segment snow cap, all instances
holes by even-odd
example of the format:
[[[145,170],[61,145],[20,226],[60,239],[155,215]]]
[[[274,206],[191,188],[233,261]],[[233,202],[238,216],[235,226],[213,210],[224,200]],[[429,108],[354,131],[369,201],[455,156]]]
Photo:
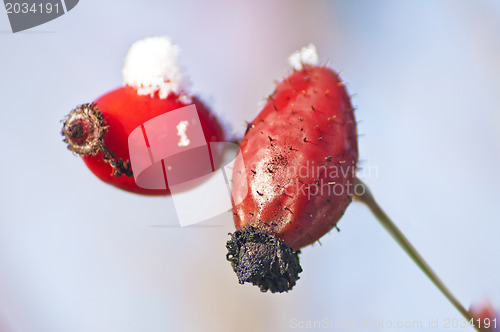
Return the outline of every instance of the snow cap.
[[[136,88],[139,95],[149,95],[153,97],[157,91],[160,99],[166,99],[171,92],[175,94],[182,100],[190,99],[185,90],[185,81],[178,63],[178,57],[181,51],[179,45],[174,45],[168,37],[152,37],[137,41],[131,47],[125,59],[124,67],[122,71],[124,83],[132,87]]]
[[[303,65],[317,65],[319,62],[318,54],[316,48],[314,44],[310,43],[310,44],[295,52],[290,55],[288,59],[290,64],[294,70],[301,70],[303,67]]]

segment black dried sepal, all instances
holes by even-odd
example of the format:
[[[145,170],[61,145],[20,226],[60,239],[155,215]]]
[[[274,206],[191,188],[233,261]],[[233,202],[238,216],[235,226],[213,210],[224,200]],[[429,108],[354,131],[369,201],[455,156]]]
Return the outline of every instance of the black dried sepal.
[[[282,293],[292,289],[299,278],[298,274],[302,271],[299,261],[298,255],[300,251],[295,253],[281,240],[270,234],[252,227],[248,227],[230,234],[231,238],[226,245],[228,252],[226,256],[238,278],[240,284],[248,282],[259,287],[263,293],[269,290],[273,293],[278,292]]]

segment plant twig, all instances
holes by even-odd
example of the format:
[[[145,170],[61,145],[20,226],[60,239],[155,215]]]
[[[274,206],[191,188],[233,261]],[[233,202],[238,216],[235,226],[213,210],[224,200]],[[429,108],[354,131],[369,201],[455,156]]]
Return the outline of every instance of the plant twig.
[[[368,207],[382,225],[416,264],[427,276],[459,312],[469,321],[473,319],[471,315],[460,303],[439,278],[415,248],[376,202],[368,187],[358,178],[356,178],[356,187],[362,186],[364,190],[362,193],[355,193],[354,199],[367,205]],[[475,324],[474,327],[477,331],[482,331]]]

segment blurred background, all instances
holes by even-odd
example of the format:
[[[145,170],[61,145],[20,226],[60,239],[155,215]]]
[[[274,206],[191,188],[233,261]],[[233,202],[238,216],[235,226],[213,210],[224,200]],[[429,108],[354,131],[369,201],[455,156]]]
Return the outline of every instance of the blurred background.
[[[108,1],[84,0],[65,16],[30,30],[12,35],[5,10],[0,10],[0,247],[0,332],[277,331],[297,330],[308,322],[325,321],[345,331],[351,322],[366,321],[357,330],[383,330],[383,322],[423,322],[423,329],[412,325],[404,330],[427,330],[429,320],[439,320],[439,329],[444,329],[445,320],[461,319],[457,312],[380,226],[365,207],[354,202],[339,224],[341,231],[328,233],[319,244],[302,249],[301,263],[304,270],[296,287],[289,294],[261,294],[256,287],[239,285],[225,257],[227,234],[235,229],[229,212],[198,227],[172,228],[177,218],[170,198],[139,197],[102,184],[62,143],[60,120],[76,105],[87,102],[122,84],[121,69],[129,46],[140,38],[168,35],[182,48],[181,63],[192,81],[191,89],[209,103],[238,136],[244,132],[246,120],[254,119],[259,110],[258,103],[273,90],[274,82],[290,72],[287,55],[311,42],[316,43],[321,61],[340,71],[356,106],[360,137],[361,176],[371,187],[377,199],[466,308],[472,303],[487,299],[500,308],[500,230],[499,215],[500,189],[500,2],[493,0],[395,1],[233,1]]]

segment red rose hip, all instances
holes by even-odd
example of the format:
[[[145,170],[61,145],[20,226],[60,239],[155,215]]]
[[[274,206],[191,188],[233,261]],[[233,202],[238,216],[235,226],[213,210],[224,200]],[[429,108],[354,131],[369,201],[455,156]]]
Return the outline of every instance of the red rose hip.
[[[295,66],[295,71],[279,83],[263,109],[249,125],[246,133],[241,142],[242,162],[236,164],[233,173],[235,201],[242,201],[233,207],[234,222],[237,230],[228,243],[228,258],[238,276],[240,283],[250,282],[259,286],[262,291],[283,292],[292,288],[301,270],[297,254],[299,249],[315,242],[335,226],[352,200],[356,167],[358,157],[356,124],[352,105],[344,85],[335,72],[329,68],[315,65],[308,60],[316,54],[312,46],[302,50],[299,64]]]
[[[177,60],[179,49],[166,38],[157,37],[145,39],[137,42],[132,46],[126,59],[123,71],[125,85],[101,96],[92,103],[79,106],[69,114],[64,124],[62,131],[69,149],[82,157],[86,165],[98,178],[107,183],[130,192],[149,195],[163,195],[171,193],[169,189],[147,189],[139,187],[136,183],[130,161],[128,138],[132,131],[147,121],[163,114],[191,104],[195,105],[206,142],[219,142],[224,140],[223,128],[208,107],[197,98],[187,94]]]

